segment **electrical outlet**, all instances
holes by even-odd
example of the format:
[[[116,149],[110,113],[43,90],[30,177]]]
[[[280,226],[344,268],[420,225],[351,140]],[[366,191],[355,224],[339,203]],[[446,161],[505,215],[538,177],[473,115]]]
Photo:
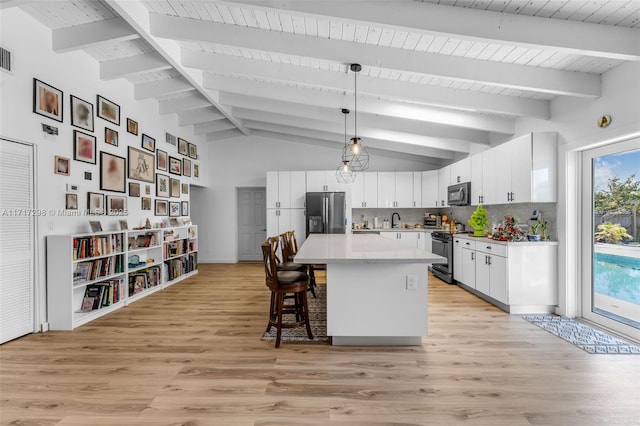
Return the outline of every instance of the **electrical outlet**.
[[[417,290],[418,287],[417,278],[415,275],[408,275],[406,279],[406,289],[409,290]]]

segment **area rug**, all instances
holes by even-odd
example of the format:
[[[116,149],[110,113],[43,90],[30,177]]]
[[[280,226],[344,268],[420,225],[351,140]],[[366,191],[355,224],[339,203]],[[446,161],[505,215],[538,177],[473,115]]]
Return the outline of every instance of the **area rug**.
[[[326,286],[322,285],[318,285],[315,290],[317,296],[315,299],[310,292],[307,293],[311,327],[312,333],[314,338],[311,340],[307,337],[306,327],[301,327],[282,330],[282,341],[287,342],[296,342],[323,343],[328,341],[327,333],[326,308]],[[268,333],[264,333],[261,340],[268,341],[275,341],[276,337],[276,328],[272,327]],[[292,313],[284,316],[284,322],[293,322],[294,319]],[[265,318],[265,324],[267,319],[268,314]]]
[[[523,318],[535,325],[557,336],[579,348],[591,354],[640,354],[640,346],[625,341],[601,331],[588,326],[566,317],[547,315],[524,315]]]

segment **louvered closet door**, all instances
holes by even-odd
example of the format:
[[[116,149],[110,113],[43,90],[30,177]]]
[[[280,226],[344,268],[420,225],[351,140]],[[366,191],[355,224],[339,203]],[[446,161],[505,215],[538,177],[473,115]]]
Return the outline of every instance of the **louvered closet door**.
[[[34,220],[28,209],[33,209],[33,147],[0,139],[0,344],[29,333],[33,331],[34,258]]]

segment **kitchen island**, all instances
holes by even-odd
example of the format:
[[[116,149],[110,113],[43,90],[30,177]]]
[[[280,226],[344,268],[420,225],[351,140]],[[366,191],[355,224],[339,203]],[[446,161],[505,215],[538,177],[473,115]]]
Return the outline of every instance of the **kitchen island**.
[[[442,257],[378,235],[369,234],[361,235],[330,235],[312,234],[304,243],[295,258],[295,263],[310,264],[327,264],[327,335],[332,337],[333,345],[421,345],[422,336],[427,336],[427,266],[431,263],[445,261]]]

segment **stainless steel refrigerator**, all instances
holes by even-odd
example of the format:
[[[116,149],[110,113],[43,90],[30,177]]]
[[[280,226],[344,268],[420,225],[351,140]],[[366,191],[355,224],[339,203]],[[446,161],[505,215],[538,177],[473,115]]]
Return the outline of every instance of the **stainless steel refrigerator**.
[[[308,192],[306,195],[306,217],[307,221],[306,228],[306,235],[313,234],[344,234],[346,230],[346,198],[344,192]]]

